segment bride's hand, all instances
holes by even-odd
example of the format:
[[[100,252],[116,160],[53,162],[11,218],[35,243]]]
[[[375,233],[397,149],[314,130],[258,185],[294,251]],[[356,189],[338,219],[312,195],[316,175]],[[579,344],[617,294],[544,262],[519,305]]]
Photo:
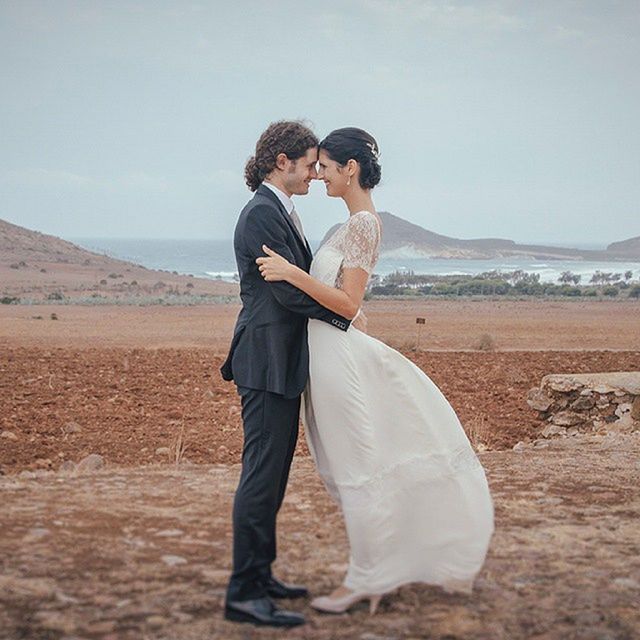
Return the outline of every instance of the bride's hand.
[[[292,275],[293,271],[296,267],[266,245],[262,245],[262,249],[266,253],[268,257],[260,257],[256,259],[261,274],[265,280],[269,282],[278,281],[288,281]]]

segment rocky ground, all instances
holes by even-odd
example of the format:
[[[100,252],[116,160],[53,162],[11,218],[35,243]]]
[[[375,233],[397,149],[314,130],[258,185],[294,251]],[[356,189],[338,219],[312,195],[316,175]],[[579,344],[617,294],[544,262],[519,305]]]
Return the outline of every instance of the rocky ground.
[[[231,501],[239,470],[237,465],[188,465],[141,468],[110,467],[73,476],[42,471],[35,477],[10,476],[0,479],[2,501],[0,551],[0,639],[176,640],[282,638],[378,640],[382,639],[513,640],[528,638],[562,640],[631,640],[640,637],[640,438],[637,434],[582,437],[550,442],[545,449],[482,453],[496,507],[496,531],[487,561],[471,596],[451,595],[423,585],[406,586],[387,598],[374,618],[362,606],[345,615],[327,616],[313,612],[306,602],[292,601],[288,606],[307,615],[307,626],[286,632],[226,623],[221,616],[225,584],[229,570]],[[326,592],[339,583],[347,562],[347,545],[339,514],[321,486],[308,458],[297,458],[279,522],[278,575],[309,585],[314,594]]]
[[[111,464],[144,465],[175,461],[176,447],[181,441],[187,461],[206,464],[238,462],[241,453],[242,435],[239,402],[234,385],[221,380],[218,371],[223,357],[207,349],[138,349],[118,348],[88,349],[21,347],[6,347],[0,350],[0,468],[6,474],[28,469],[57,469],[66,461],[77,461],[90,453],[102,454]],[[481,448],[506,449],[520,441],[534,440],[545,425],[527,404],[527,393],[548,373],[619,370],[640,370],[640,351],[614,352],[509,352],[404,352],[432,378],[450,400],[473,442]],[[298,453],[307,454],[301,438]]]
[[[487,562],[472,597],[447,595],[426,586],[412,585],[386,600],[374,619],[362,607],[345,616],[325,618],[298,601],[290,605],[309,616],[307,627],[285,633],[228,624],[221,619],[224,586],[229,569],[231,501],[237,478],[241,439],[238,398],[233,387],[218,376],[238,306],[177,307],[0,306],[0,639],[200,640],[206,638],[298,638],[380,640],[385,638],[631,640],[640,636],[640,519],[640,438],[637,433],[538,439],[546,423],[527,403],[527,393],[549,373],[640,370],[640,330],[636,303],[462,301],[367,303],[371,334],[399,349],[436,381],[455,407],[486,468],[496,504],[497,528]],[[340,583],[348,552],[340,517],[318,481],[301,438],[290,489],[280,520],[279,575],[309,584],[316,595]],[[422,335],[417,334],[415,317],[427,317]],[[511,449],[520,440],[538,443]]]

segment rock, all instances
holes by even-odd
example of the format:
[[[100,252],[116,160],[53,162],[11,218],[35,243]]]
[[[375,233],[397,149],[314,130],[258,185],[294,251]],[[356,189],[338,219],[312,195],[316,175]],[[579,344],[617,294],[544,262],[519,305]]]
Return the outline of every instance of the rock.
[[[631,415],[632,419],[637,420],[635,421],[640,421],[640,396],[637,396],[634,400],[632,404]]]
[[[160,558],[165,564],[171,567],[184,564],[187,564],[187,560],[181,556],[173,555],[164,555]]]
[[[74,473],[76,469],[76,464],[72,461],[69,460],[62,463],[58,469],[58,475],[69,475]]]
[[[42,578],[21,578],[10,576],[4,576],[0,575],[0,600],[7,601],[24,599],[28,601],[34,600],[53,599],[56,595],[56,585],[54,580]]]
[[[521,452],[531,447],[529,445],[523,441],[519,441],[516,445],[513,446],[513,451],[520,452]]]
[[[545,376],[542,380],[541,385],[543,389],[547,387],[555,391],[564,393],[577,390],[584,386],[582,383],[575,379],[575,377],[571,375],[552,375],[554,374]]]
[[[640,589],[640,582],[632,578],[617,578],[612,581],[615,586],[621,587],[625,589]]]
[[[38,621],[38,626],[49,631],[60,632],[66,634],[73,634],[77,629],[77,625],[75,621],[71,619],[67,613],[43,610],[35,613],[34,618]]]
[[[152,628],[159,628],[165,626],[170,623],[170,620],[162,616],[158,615],[152,615],[146,618],[147,625]]]
[[[546,448],[549,446],[549,442],[548,442],[544,440],[535,440],[533,444],[534,448],[538,449],[542,448]]]
[[[574,427],[569,427],[566,432],[568,436],[575,436],[579,434],[580,432],[580,430],[578,428]]]
[[[553,403],[553,399],[548,396],[541,388],[532,388],[527,395],[527,403],[532,409],[543,412],[547,411]]]
[[[64,433],[69,434],[82,432],[82,427],[77,423],[72,421],[65,424],[62,429]]]
[[[631,403],[624,403],[618,405],[615,411],[615,415],[619,417],[623,417],[626,414],[630,414],[632,406]]]
[[[595,400],[590,396],[581,396],[572,403],[571,402],[570,408],[575,411],[582,411],[589,410],[595,406]]]
[[[15,433],[12,432],[7,430],[5,430],[0,433],[0,437],[7,439],[8,440],[15,441],[19,440]]]
[[[76,474],[91,473],[99,470],[105,467],[105,463],[104,458],[98,454],[90,454],[81,460],[78,464],[76,468]]]
[[[616,421],[608,425],[608,430],[620,433],[626,433],[634,431],[640,429],[640,423],[635,421],[631,417],[631,416],[628,412]]]
[[[49,468],[52,466],[52,462],[50,459],[46,458],[36,458],[34,462],[35,466],[39,468],[45,468],[43,469]]]
[[[83,626],[83,631],[91,635],[101,635],[108,634],[115,631],[117,625],[115,620],[102,620],[98,621],[92,622]]]
[[[603,384],[598,384],[600,385],[596,385],[593,389],[596,393],[603,394],[608,394],[614,391],[614,388],[610,387],[609,385]]]
[[[552,420],[553,424],[560,426],[573,426],[585,422],[585,417],[577,413],[570,411],[562,411],[552,416]]]
[[[166,529],[168,530],[163,530],[156,533],[155,536],[160,537],[174,537],[181,536],[185,533],[181,530],[177,529]]]
[[[28,531],[26,535],[22,539],[24,543],[29,543],[38,541],[50,535],[50,530],[45,528],[33,528]]]
[[[546,438],[551,437],[555,435],[566,435],[566,428],[559,426],[555,424],[550,424],[546,426],[541,435]]]
[[[19,478],[28,479],[32,479],[36,478],[36,476],[34,472],[26,470],[20,472],[18,476]]]
[[[229,572],[224,570],[214,569],[201,569],[201,575],[205,580],[214,584],[218,584],[223,585],[227,583],[229,579]]]
[[[580,391],[580,395],[583,396],[589,397],[593,395],[593,391],[590,389],[587,388]]]
[[[170,448],[168,447],[160,447],[155,450],[155,454],[158,455],[170,455]]]

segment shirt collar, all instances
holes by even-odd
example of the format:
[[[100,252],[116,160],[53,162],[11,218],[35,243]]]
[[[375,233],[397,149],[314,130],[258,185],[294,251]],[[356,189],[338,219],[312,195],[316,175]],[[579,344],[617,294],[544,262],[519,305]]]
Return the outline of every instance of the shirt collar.
[[[265,181],[262,184],[269,188],[278,198],[284,207],[286,211],[289,215],[294,208],[293,201],[284,193],[274,185]]]

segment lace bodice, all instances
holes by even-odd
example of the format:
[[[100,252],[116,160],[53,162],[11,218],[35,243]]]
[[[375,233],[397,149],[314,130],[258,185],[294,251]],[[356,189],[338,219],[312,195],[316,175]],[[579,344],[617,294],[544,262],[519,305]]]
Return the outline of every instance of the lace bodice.
[[[335,288],[341,288],[343,268],[360,268],[371,274],[378,260],[380,240],[380,227],[376,215],[367,211],[361,211],[350,216],[348,220],[337,229],[315,255],[310,272],[312,276]]]

